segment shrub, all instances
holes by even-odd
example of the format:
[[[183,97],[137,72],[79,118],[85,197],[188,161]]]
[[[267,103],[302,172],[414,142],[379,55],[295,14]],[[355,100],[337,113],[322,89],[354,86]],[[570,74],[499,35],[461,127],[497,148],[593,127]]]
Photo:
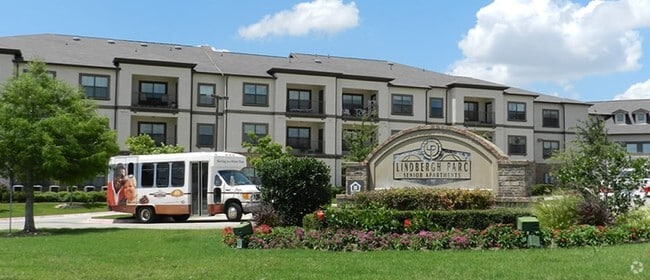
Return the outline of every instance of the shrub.
[[[565,229],[572,225],[576,225],[578,220],[577,206],[581,201],[581,197],[574,195],[563,195],[550,200],[545,200],[534,204],[533,211],[534,215],[538,218],[541,227],[553,230],[554,229]]]
[[[281,217],[279,215],[275,210],[271,204],[263,202],[260,206],[252,211],[252,221],[256,224],[260,225],[264,224],[273,227],[281,225],[282,223]]]
[[[599,226],[610,225],[613,221],[613,217],[607,206],[603,201],[596,197],[592,195],[586,195],[588,196],[583,196],[583,198],[577,207],[577,219],[579,224],[583,224]]]
[[[537,196],[548,195],[552,193],[554,188],[554,186],[549,184],[534,184],[531,189],[531,193],[533,196]]]
[[[351,229],[373,231],[386,233],[391,232],[401,233],[402,232],[409,232],[445,230],[455,228],[465,228],[484,229],[492,225],[499,224],[512,224],[516,223],[517,217],[530,216],[531,212],[525,209],[520,209],[502,208],[483,210],[465,210],[443,211],[439,210],[417,211],[400,211],[382,208],[372,209],[359,209],[348,207],[338,207],[324,210],[325,222],[329,228],[336,229]],[[408,219],[408,223],[404,222]]]
[[[495,201],[490,191],[484,190],[442,189],[408,188],[397,188],[393,189],[358,193],[354,196],[353,201],[354,205],[359,208],[372,208],[381,207],[398,210],[448,210],[471,209],[486,209],[494,205]]]
[[[646,228],[650,229],[650,208],[638,208],[640,209],[633,210],[627,213],[617,216],[615,220],[615,225],[627,228]]]
[[[323,162],[317,159],[309,157],[303,157],[299,158],[291,157],[285,157],[277,159],[260,162],[256,167],[262,182],[260,189],[263,200],[271,204],[281,217],[284,225],[301,225],[303,216],[316,210],[327,204],[331,201],[331,190],[329,174],[329,167]]]

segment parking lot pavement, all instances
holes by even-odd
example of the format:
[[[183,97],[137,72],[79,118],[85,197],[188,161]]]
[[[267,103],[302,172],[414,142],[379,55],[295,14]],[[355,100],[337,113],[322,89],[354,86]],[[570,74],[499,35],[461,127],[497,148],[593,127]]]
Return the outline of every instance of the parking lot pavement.
[[[137,222],[134,218],[125,218],[115,219],[107,218],[107,216],[120,215],[124,213],[108,211],[104,212],[98,212],[78,214],[39,216],[34,217],[36,229],[53,228],[130,228],[153,229],[219,229],[240,224],[240,222],[229,222],[223,214],[212,216],[193,216],[186,222],[161,221],[159,222],[146,224]],[[18,231],[23,229],[24,225],[24,217],[12,217],[11,219],[7,218],[0,219],[0,230],[10,230],[10,220],[12,231]],[[243,216],[242,220],[245,221],[251,219],[250,214]]]

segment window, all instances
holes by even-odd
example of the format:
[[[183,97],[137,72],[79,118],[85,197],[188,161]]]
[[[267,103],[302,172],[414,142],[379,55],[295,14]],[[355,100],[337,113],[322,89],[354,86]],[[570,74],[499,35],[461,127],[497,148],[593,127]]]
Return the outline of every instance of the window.
[[[479,121],[479,106],[478,102],[473,102],[467,101],[465,102],[464,103],[464,121],[468,121],[477,122]]]
[[[244,98],[243,105],[254,106],[268,106],[268,85],[264,84],[258,84],[244,83],[243,89],[244,91]]]
[[[144,104],[155,105],[162,104],[166,105],[167,99],[167,83],[161,82],[140,82],[140,104]]]
[[[215,126],[212,124],[198,124],[197,127],[197,146],[200,147],[213,147],[214,145],[214,139],[215,134],[214,132]]]
[[[213,84],[199,84],[198,87],[198,105],[207,106],[214,106],[215,104],[215,99],[213,96],[215,93],[215,85]]]
[[[543,116],[543,122],[542,126],[545,127],[551,127],[558,128],[559,126],[559,110],[544,109],[542,110]]]
[[[638,144],[636,143],[627,143],[626,146],[627,152],[633,154],[639,153],[638,152]]]
[[[392,114],[397,115],[413,115],[413,100],[411,95],[407,95],[393,94],[392,97]]]
[[[543,158],[546,159],[551,157],[554,152],[559,150],[559,141],[543,141]]]
[[[287,127],[287,146],[290,146],[295,149],[304,150],[310,150],[311,148],[310,132],[310,128],[300,127]]]
[[[347,115],[347,116],[351,115],[355,116],[359,114],[356,113],[359,112],[363,110],[363,95],[357,94],[343,94],[342,99],[342,101],[343,115]]]
[[[109,99],[109,76],[98,75],[86,74],[80,74],[80,83],[84,90],[86,98],[97,99]]]
[[[635,123],[638,124],[645,124],[646,122],[646,112],[636,112],[635,115]]]
[[[268,124],[252,123],[244,123],[242,127],[243,127],[242,142],[250,143],[254,143],[253,144],[257,142],[256,140],[263,137],[267,135],[268,133]],[[249,135],[249,133],[253,133],[256,137],[256,139],[252,139]]]
[[[441,98],[430,98],[430,117],[433,118],[443,118],[443,99]]]
[[[650,142],[627,142],[629,143],[625,143],[626,150],[630,153],[633,154],[650,154]]]
[[[508,121],[526,121],[526,105],[525,103],[513,102],[508,102]]]
[[[524,136],[508,136],[508,154],[511,155],[526,155],[526,137]]]
[[[159,188],[176,187],[180,187],[184,186],[185,170],[185,166],[184,162],[160,162],[156,163],[142,163],[141,168],[140,187],[147,188],[155,187]]]
[[[624,124],[625,122],[625,114],[623,113],[616,113],[615,116],[615,123],[620,124]]]
[[[138,135],[143,134],[148,134],[154,141],[156,145],[160,145],[161,143],[168,144],[166,140],[166,123],[154,123],[142,122],[138,124]]]
[[[311,91],[307,90],[288,90],[288,96],[287,111],[302,112],[307,112],[311,111]]]
[[[546,184],[555,184],[555,178],[549,173],[544,173],[543,176],[543,182]]]

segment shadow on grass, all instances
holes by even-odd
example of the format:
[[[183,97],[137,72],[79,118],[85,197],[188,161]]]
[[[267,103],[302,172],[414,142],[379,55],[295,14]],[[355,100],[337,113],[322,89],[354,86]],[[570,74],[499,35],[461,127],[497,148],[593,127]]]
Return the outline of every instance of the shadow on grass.
[[[55,229],[48,228],[44,229],[41,229],[34,232],[27,233],[20,231],[9,233],[6,231],[0,231],[0,237],[10,238],[19,237],[39,237],[43,236],[64,235],[78,235],[92,233],[113,232],[125,230],[120,228],[83,228],[79,229],[67,228],[63,228]]]

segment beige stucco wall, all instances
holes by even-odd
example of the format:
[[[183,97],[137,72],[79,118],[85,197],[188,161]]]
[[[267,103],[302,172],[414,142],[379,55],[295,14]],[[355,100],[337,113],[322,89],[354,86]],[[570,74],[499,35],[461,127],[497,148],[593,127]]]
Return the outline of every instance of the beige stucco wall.
[[[0,85],[4,85],[8,79],[9,79],[14,76],[15,70],[13,60],[15,55],[11,54],[0,54]]]
[[[369,185],[377,189],[383,189],[401,187],[455,187],[497,190],[499,186],[497,168],[500,160],[506,160],[507,156],[494,144],[467,130],[441,125],[421,126],[405,130],[393,136],[373,151],[367,161],[369,169]],[[469,153],[471,165],[469,172],[469,178],[458,180],[435,179],[431,180],[394,179],[400,171],[395,169],[394,155],[399,155],[409,152],[418,153],[424,141],[432,139],[438,139],[445,152],[454,152]],[[449,172],[455,172],[451,168],[461,161],[444,161],[434,160],[429,162],[436,164],[442,162],[437,171],[442,173]]]

